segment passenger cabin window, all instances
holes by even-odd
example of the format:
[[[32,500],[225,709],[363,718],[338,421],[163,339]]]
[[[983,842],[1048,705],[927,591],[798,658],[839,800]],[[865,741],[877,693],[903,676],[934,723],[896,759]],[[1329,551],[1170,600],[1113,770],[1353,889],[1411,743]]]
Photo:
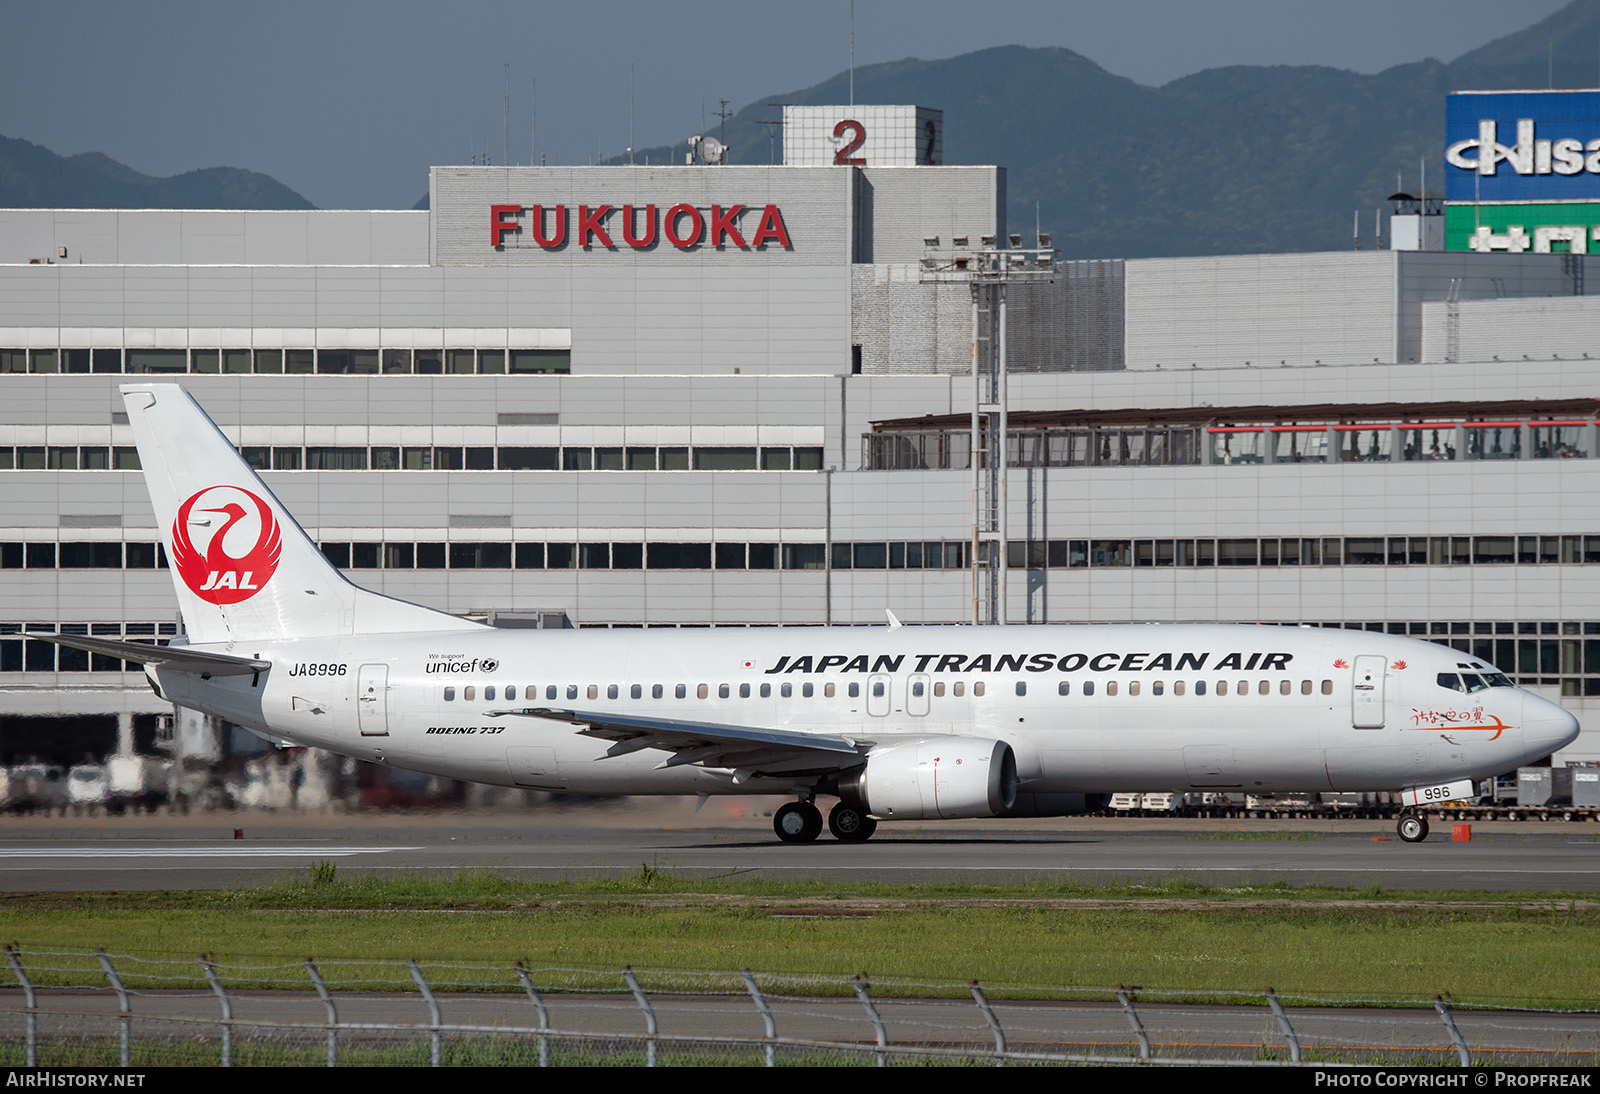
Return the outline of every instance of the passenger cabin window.
[[[663,698],[665,693],[664,686],[660,684],[653,685],[651,690],[652,698],[657,699]]]
[[[466,686],[464,689],[464,701],[473,701],[475,698],[475,686]]]
[[[879,681],[872,684],[872,695],[875,697],[883,697],[885,694],[885,686],[883,682]]]
[[[1027,686],[1025,681],[1017,681],[1015,688],[1017,696],[1025,696],[1027,692]]]
[[[1065,696],[1070,695],[1070,682],[1064,680],[1058,683],[1058,695]]]
[[[484,699],[487,701],[494,701],[496,694],[496,687],[492,685],[485,687],[484,694]]]
[[[1153,681],[1150,694],[1158,696],[1164,694],[1164,683],[1160,681]]]
[[[911,694],[917,697],[921,697],[925,694],[926,686],[923,682],[918,681],[911,684]]]
[[[802,684],[802,696],[805,698],[812,698],[814,694],[814,685],[809,682]]]
[[[853,682],[848,685],[848,695],[852,698],[858,698],[860,694],[860,687],[859,683]]]
[[[598,685],[592,684],[587,686],[586,693],[588,699],[593,700],[597,699],[599,695]]]
[[[1291,694],[1292,688],[1291,682],[1287,679],[1280,681],[1280,694],[1285,695]]]
[[[790,698],[793,694],[793,684],[786,682],[780,685],[780,693],[782,698]]]
[[[1219,696],[1226,696],[1228,693],[1228,686],[1226,681],[1218,681],[1216,687],[1216,694]]]
[[[554,685],[549,685],[546,689],[546,696],[547,700],[556,700],[558,697],[558,688]]]
[[[764,683],[760,685],[760,697],[765,698],[769,698],[771,694],[771,685],[768,683]]]
[[[1128,694],[1131,696],[1136,696],[1140,694],[1140,682],[1136,680],[1128,682]]]
[[[451,687],[446,687],[444,690],[444,700],[448,702],[455,700],[455,688]]]
[[[577,685],[568,685],[566,691],[566,697],[570,700],[578,698],[579,690]]]
[[[1105,693],[1108,696],[1116,696],[1118,693],[1118,685],[1116,681],[1107,681]]]
[[[1082,686],[1082,693],[1086,696],[1093,696],[1095,692],[1095,683],[1092,681],[1085,681]]]
[[[1264,680],[1259,681],[1258,690],[1261,695],[1269,695],[1271,688],[1270,681]]]
[[[612,700],[619,698],[619,685],[613,684],[608,686],[607,691],[607,698]]]
[[[709,697],[709,685],[702,683],[697,686],[696,691],[697,698],[704,700]]]
[[[718,688],[718,694],[719,698],[725,699],[730,697],[730,686],[727,684],[720,684]]]
[[[982,681],[978,681],[973,684],[973,695],[976,697],[982,697],[985,693],[985,683]]]
[[[945,693],[945,684],[941,681],[939,682],[935,682],[933,686],[933,697],[943,697]]]
[[[1186,683],[1182,681],[1176,681],[1173,686],[1174,696],[1181,696],[1185,694]]]
[[[1194,690],[1194,694],[1198,696],[1202,696],[1206,694],[1207,688],[1206,682],[1202,680],[1195,682]]]
[[[642,686],[638,684],[635,684],[630,687],[630,699],[640,699],[642,696]]]
[[[675,689],[675,697],[678,699],[685,699],[687,694],[686,685],[679,683]]]
[[[517,688],[514,686],[506,686],[504,697],[506,701],[514,701],[516,698]]]
[[[747,683],[741,683],[739,690],[739,694],[741,698],[749,698],[751,695],[751,686]]]
[[[836,697],[836,685],[831,682],[824,684],[824,696],[830,698]]]
[[[1303,695],[1311,695],[1313,692],[1313,682],[1309,680],[1303,680],[1301,690]]]
[[[1321,688],[1322,694],[1327,695],[1333,694],[1333,681],[1325,679],[1322,683]]]
[[[956,697],[963,697],[965,690],[964,682],[955,682],[953,686],[953,695]]]

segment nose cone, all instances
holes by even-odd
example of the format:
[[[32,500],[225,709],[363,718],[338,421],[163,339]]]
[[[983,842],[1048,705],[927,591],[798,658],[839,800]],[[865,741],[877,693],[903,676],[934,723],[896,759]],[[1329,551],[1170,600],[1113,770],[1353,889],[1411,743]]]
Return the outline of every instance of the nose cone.
[[[1556,704],[1530,694],[1524,696],[1523,737],[1527,752],[1531,758],[1543,757],[1570,744],[1579,736],[1580,726],[1574,715]]]

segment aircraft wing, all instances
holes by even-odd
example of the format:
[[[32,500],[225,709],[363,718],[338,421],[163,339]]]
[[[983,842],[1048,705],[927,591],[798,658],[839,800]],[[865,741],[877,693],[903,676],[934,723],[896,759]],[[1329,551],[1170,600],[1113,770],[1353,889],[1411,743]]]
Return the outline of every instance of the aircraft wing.
[[[203,677],[245,675],[266,670],[272,666],[270,661],[195,650],[185,646],[160,646],[151,644],[56,633],[27,633],[20,636],[32,640],[46,641],[72,648],[103,654],[146,665],[157,665]]]
[[[749,774],[795,774],[803,772],[834,771],[857,766],[863,758],[865,746],[844,738],[780,729],[665,719],[566,709],[528,708],[488,712],[492,716],[534,717],[579,726],[581,734],[615,742],[605,756],[614,757],[646,749],[657,749],[674,753],[657,766],[663,768],[693,764],[730,769]]]

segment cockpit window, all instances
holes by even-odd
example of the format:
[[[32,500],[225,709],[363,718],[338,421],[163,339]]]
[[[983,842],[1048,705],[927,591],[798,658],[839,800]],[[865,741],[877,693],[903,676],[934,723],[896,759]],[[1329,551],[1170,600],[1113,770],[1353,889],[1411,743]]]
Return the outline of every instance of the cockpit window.
[[[1464,674],[1461,675],[1467,692],[1470,693],[1486,689],[1488,686],[1479,675],[1471,674]]]
[[[1514,683],[1504,674],[1496,672],[1485,673],[1484,677],[1490,687],[1515,687]]]
[[[1436,678],[1438,686],[1450,690],[1461,691],[1465,690],[1462,685],[1459,677],[1453,673],[1440,673]]]

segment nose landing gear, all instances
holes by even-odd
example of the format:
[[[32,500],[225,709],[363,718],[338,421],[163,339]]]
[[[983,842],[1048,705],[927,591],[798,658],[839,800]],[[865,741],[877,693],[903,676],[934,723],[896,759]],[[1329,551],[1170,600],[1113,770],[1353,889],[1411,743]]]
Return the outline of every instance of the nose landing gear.
[[[1397,832],[1402,841],[1410,843],[1420,843],[1428,837],[1429,826],[1425,817],[1408,811],[1401,814],[1397,823]]]

